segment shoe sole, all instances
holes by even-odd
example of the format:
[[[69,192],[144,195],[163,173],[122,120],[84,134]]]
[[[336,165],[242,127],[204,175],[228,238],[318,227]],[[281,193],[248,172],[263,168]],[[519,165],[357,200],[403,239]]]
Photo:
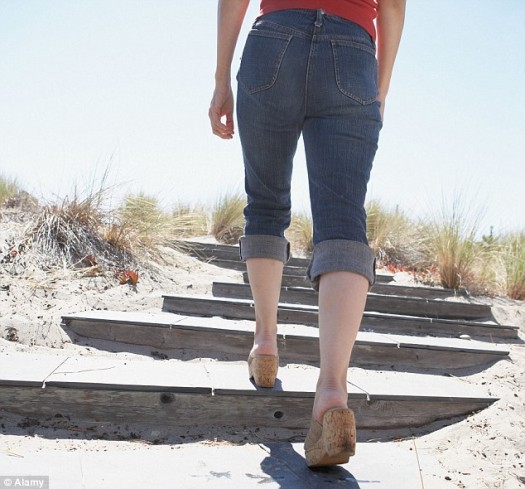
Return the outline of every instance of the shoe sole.
[[[275,383],[278,369],[278,357],[271,355],[262,355],[253,357],[249,361],[249,379],[253,378],[256,385],[260,387],[269,388],[273,388]]]
[[[356,433],[354,413],[349,409],[334,409],[326,412],[323,417],[323,427],[321,436],[317,442],[309,449],[305,451],[306,459],[308,467],[313,468],[347,463],[350,457],[355,454]]]

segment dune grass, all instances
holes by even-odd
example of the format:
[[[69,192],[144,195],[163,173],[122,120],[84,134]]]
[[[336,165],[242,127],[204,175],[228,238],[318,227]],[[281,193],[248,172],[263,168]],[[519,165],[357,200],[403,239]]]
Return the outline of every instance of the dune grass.
[[[59,204],[51,204],[43,206],[36,215],[34,223],[29,233],[31,239],[35,246],[41,250],[40,256],[45,259],[46,265],[51,266],[59,264],[65,267],[74,266],[87,260],[91,264],[95,259],[95,255],[106,255],[107,243],[99,231],[104,224],[105,214],[100,206],[100,195],[92,194],[82,199],[76,195],[71,198],[66,197]]]
[[[220,242],[228,244],[236,244],[243,233],[244,227],[244,219],[243,210],[246,204],[246,199],[244,195],[239,193],[224,194],[218,198],[212,210],[211,217],[211,234]]]
[[[112,189],[107,187],[105,175],[99,185],[91,185],[85,193],[73,191],[71,197],[58,198],[55,203],[41,205],[35,200],[30,213],[22,213],[28,222],[23,249],[37,248],[41,268],[64,267],[125,267],[151,259],[163,264],[163,247],[176,247],[177,239],[212,234],[219,242],[236,245],[244,229],[245,195],[238,193],[223,194],[211,209],[200,206],[178,204],[170,210],[164,210],[156,197],[143,194],[127,195],[116,208],[108,204]],[[466,286],[471,292],[492,295],[502,292],[514,299],[525,299],[525,233],[521,232],[499,236],[492,234],[479,238],[479,223],[481,212],[469,209],[460,196],[444,203],[437,213],[429,219],[416,221],[397,208],[391,209],[376,200],[367,203],[367,232],[369,243],[376,253],[379,264],[395,271],[402,270],[411,271],[418,280],[454,289]],[[311,215],[304,212],[292,213],[291,225],[286,232],[294,253],[308,256],[313,250],[313,228]],[[10,199],[22,193],[15,180],[0,176],[0,196]]]
[[[521,300],[525,299],[525,232],[508,234],[502,238],[502,245],[503,259],[506,275],[506,279],[505,283],[507,295],[512,299]]]
[[[28,229],[27,237],[31,242],[33,247],[39,251],[38,256],[42,265],[51,268],[59,266],[63,268],[80,267],[95,267],[102,263],[110,264],[114,266],[118,263],[128,263],[132,261],[132,257],[126,249],[117,247],[107,238],[105,231],[112,218],[112,211],[110,201],[114,188],[108,185],[109,165],[98,180],[94,174],[82,191],[76,185],[68,196],[56,197],[54,202],[38,206],[32,218],[32,225]]]
[[[476,239],[479,229],[479,224],[482,214],[481,210],[469,208],[466,204],[464,197],[458,194],[449,202],[443,200],[439,215],[432,216],[428,228],[429,237],[427,247],[430,258],[438,268],[442,287],[457,289],[474,283],[474,265],[480,249],[476,244]]]
[[[8,200],[16,196],[21,190],[20,186],[15,179],[6,176],[0,175],[0,206],[5,205]]]
[[[292,250],[300,254],[305,255],[312,253],[313,249],[313,223],[311,215],[305,212],[292,213],[290,226],[286,233],[286,236],[289,240],[292,246]]]
[[[178,237],[187,237],[202,236],[208,234],[209,224],[209,214],[206,208],[202,206],[192,206],[185,204],[178,204],[173,209],[171,215],[171,231]]]
[[[140,193],[136,195],[129,195],[125,197],[122,205],[115,211],[111,213],[111,220],[104,232],[105,239],[116,248],[130,253],[137,252],[136,248],[140,247],[145,251],[153,251],[156,246],[168,239],[169,233],[170,216],[160,208],[158,200],[154,197]]]
[[[408,216],[397,207],[393,210],[385,206],[378,200],[371,200],[366,204],[367,220],[367,237],[370,245],[375,252],[380,263],[385,266],[403,267],[418,267],[427,262],[423,250],[427,235],[423,225],[408,218]]]

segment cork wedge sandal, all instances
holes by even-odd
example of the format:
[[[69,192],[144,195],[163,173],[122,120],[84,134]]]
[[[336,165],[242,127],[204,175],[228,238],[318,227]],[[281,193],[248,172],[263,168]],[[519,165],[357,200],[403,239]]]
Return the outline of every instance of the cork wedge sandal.
[[[312,468],[348,463],[349,457],[355,455],[356,437],[355,420],[353,411],[348,408],[337,408],[326,411],[321,424],[316,420],[312,419],[310,429],[307,435],[304,446],[307,465]]]
[[[278,369],[279,361],[279,357],[276,355],[250,355],[248,359],[249,379],[253,378],[256,385],[260,387],[270,388],[274,387]]]

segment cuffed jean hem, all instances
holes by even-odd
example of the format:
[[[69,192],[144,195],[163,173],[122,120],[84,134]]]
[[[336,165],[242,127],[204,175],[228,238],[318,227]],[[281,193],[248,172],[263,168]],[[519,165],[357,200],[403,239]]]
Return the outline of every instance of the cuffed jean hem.
[[[338,271],[347,271],[356,273],[362,275],[369,281],[370,287],[375,283],[375,255],[373,251],[367,244],[356,241],[341,239],[334,239],[320,242],[314,247],[313,254],[307,273],[308,278],[312,283],[312,287],[319,292],[319,286],[320,278],[323,273]]]
[[[240,237],[239,244],[239,251],[241,260],[245,261],[250,258],[266,258],[278,260],[286,263],[290,257],[290,245],[287,239],[283,237],[270,235],[247,235]]]

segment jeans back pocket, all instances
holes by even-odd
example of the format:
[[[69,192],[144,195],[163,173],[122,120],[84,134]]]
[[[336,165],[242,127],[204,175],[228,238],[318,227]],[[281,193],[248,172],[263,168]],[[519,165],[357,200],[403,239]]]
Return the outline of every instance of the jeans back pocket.
[[[252,30],[249,34],[243,52],[240,67],[237,76],[237,80],[250,94],[271,88],[277,80],[281,64],[289,44],[293,35],[279,32],[269,31]]]
[[[334,59],[335,75],[337,85],[341,93],[362,105],[367,105],[373,103],[377,97],[377,61],[375,57],[375,52],[373,48],[361,43],[349,40],[331,40]]]

